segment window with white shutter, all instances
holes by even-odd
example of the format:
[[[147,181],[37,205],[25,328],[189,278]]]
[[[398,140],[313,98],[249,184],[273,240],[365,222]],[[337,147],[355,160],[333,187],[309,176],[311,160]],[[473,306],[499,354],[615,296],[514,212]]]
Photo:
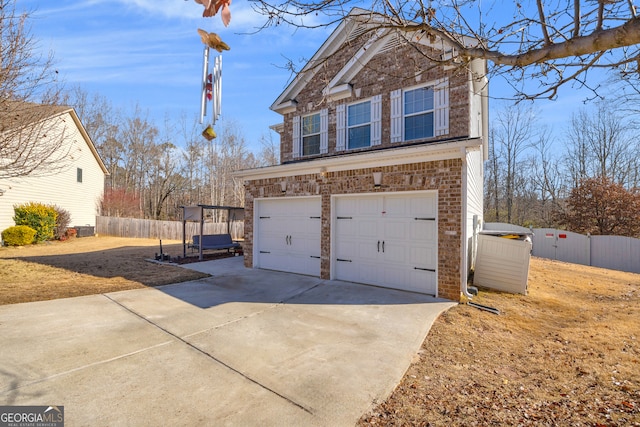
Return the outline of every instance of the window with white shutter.
[[[392,143],[396,142],[420,140],[449,134],[449,92],[448,79],[444,78],[436,82],[417,87],[392,91],[390,95],[391,106],[390,123],[390,138]]]
[[[371,105],[371,146],[380,145],[382,141],[381,117],[382,113],[382,95],[377,95],[372,98]]]
[[[346,104],[341,104],[336,107],[336,151],[344,151],[346,148]]]
[[[402,141],[403,137],[402,114],[402,91],[403,90],[399,89],[391,92],[390,97],[391,112],[390,121],[391,127],[390,134],[390,138],[392,143]]]
[[[292,155],[294,159],[300,157],[301,139],[301,128],[300,124],[301,120],[300,116],[293,116],[293,127],[292,132],[293,138],[292,145],[293,143],[292,151]]]

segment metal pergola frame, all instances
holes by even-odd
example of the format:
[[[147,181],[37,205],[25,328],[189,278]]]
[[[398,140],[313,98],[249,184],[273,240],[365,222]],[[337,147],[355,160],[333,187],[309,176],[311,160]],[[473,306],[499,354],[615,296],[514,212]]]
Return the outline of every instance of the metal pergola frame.
[[[199,234],[201,243],[199,246],[199,261],[203,260],[203,243],[204,214],[204,210],[227,210],[227,233],[230,233],[230,224],[232,220],[232,211],[244,211],[244,207],[221,206],[215,205],[197,204],[199,205],[186,206],[182,206],[183,210],[183,228],[182,232],[183,238],[183,257],[186,257],[186,251],[187,247],[186,238],[186,225],[187,221],[199,221]]]

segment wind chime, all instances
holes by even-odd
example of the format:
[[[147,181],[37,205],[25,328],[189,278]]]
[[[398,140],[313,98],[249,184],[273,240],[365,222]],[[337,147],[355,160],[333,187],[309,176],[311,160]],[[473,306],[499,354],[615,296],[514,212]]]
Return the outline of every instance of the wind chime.
[[[202,131],[202,136],[209,141],[217,137],[213,127],[221,113],[222,66],[222,55],[216,56],[213,60],[213,68],[211,71],[210,62],[210,49],[213,49],[220,53],[231,48],[226,43],[222,41],[218,34],[199,29],[198,32],[204,45],[203,58],[202,83],[200,113],[200,122],[202,125],[207,114],[207,105],[210,101],[212,105],[211,123]],[[203,5],[205,9],[203,13],[203,17],[209,17],[214,16],[220,9],[222,21],[225,27],[229,24],[231,18],[229,7],[231,0],[194,0],[198,3]]]

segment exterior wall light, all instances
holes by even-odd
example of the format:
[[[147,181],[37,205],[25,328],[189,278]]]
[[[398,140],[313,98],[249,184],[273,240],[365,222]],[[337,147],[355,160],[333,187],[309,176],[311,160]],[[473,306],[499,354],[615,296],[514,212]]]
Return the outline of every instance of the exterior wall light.
[[[280,185],[281,187],[281,192],[284,193],[286,192],[287,186],[287,182],[285,181],[281,181]]]

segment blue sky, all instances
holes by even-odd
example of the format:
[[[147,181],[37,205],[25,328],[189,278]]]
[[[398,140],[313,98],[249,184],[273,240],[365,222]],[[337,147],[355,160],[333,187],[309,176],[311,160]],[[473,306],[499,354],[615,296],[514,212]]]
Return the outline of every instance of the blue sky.
[[[260,151],[259,139],[270,134],[269,126],[281,122],[281,116],[268,109],[290,81],[290,72],[282,68],[289,58],[295,61],[309,58],[329,35],[331,29],[301,29],[281,27],[255,32],[265,19],[251,10],[248,1],[236,0],[231,5],[232,23],[225,29],[219,17],[201,18],[203,7],[191,0],[18,0],[17,7],[32,10],[31,30],[43,52],[53,51],[57,69],[68,86],[80,85],[89,92],[103,95],[116,107],[131,112],[137,103],[160,128],[166,116],[176,119],[184,115],[195,120],[199,113],[203,45],[196,28],[218,33],[232,49],[223,53],[222,119],[237,123],[251,150]],[[571,112],[581,107],[584,96],[567,88],[555,102],[536,102],[546,124],[556,127],[569,120]],[[490,90],[493,95],[505,93],[502,82],[492,81]],[[273,132],[274,142],[279,140]]]

